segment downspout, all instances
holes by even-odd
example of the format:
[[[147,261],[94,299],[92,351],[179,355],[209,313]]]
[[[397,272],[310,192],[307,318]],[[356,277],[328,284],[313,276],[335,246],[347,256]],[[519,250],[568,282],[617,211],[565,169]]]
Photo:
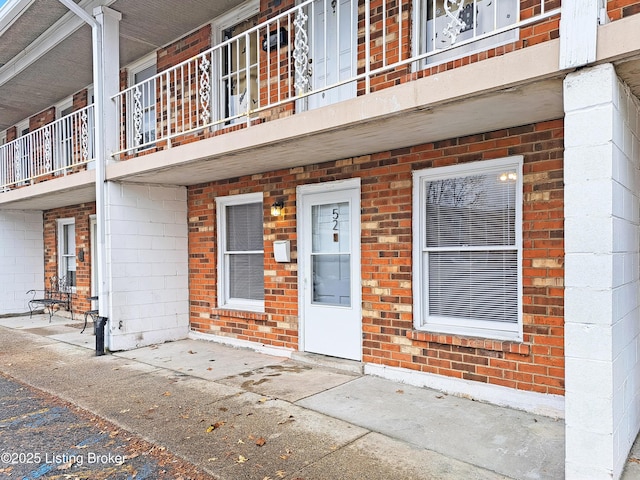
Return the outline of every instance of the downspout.
[[[58,0],[65,6],[84,21],[92,27],[93,61],[93,74],[95,98],[94,113],[95,141],[95,153],[96,223],[98,242],[96,250],[97,257],[98,297],[98,316],[107,318],[107,298],[109,293],[105,278],[106,273],[105,242],[105,167],[106,163],[104,117],[104,84],[102,32],[102,25],[93,17],[72,0]]]

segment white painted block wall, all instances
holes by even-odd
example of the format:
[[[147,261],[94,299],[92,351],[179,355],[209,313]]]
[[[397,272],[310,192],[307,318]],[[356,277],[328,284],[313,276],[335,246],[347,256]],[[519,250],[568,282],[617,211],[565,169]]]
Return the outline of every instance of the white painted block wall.
[[[107,346],[111,351],[132,349],[138,347],[187,337],[189,329],[188,304],[188,251],[187,200],[186,189],[182,187],[153,186],[109,183],[107,188],[106,233],[107,275],[110,293],[108,305],[109,317],[109,329],[107,335]]]
[[[564,86],[565,120],[565,331],[566,377],[565,419],[566,425],[566,479],[620,478],[630,448],[640,427],[640,398],[638,394],[640,374],[638,354],[640,343],[640,213],[639,209],[640,175],[640,103],[618,79],[613,66],[606,64],[567,75]]]
[[[2,274],[0,278],[0,315],[28,312],[28,300],[32,297],[25,294],[29,289],[44,289],[44,257],[43,216],[41,211],[20,211],[0,210],[0,270]]]

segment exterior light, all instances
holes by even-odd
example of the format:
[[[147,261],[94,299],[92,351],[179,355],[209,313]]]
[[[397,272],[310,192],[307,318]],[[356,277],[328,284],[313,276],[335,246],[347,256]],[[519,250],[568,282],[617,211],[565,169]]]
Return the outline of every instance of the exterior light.
[[[275,217],[279,217],[279,216],[283,215],[284,203],[282,200],[276,200],[271,206],[271,215]]]

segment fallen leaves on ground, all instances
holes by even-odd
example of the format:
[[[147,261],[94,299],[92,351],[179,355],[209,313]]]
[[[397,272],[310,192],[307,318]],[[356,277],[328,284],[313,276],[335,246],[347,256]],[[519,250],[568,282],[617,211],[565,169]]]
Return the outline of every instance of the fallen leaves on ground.
[[[266,443],[266,439],[263,437],[259,437],[255,442],[256,445],[262,447],[260,446],[264,446]]]
[[[226,423],[223,421],[219,421],[212,424],[206,429],[206,432],[209,433],[223,426]]]
[[[239,455],[237,461],[236,459],[236,463],[243,463],[247,462],[248,458],[244,457],[243,455]]]

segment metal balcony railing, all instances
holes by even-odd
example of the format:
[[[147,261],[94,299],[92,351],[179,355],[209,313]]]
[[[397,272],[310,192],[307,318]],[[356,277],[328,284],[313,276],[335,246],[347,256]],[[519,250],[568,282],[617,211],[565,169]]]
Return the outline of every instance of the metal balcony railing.
[[[385,76],[394,71],[410,72],[518,40],[519,29],[560,14],[559,0],[534,0],[525,4],[515,0],[417,0],[411,4],[394,0],[307,0],[271,19],[239,34],[194,57],[125,90],[112,97],[119,109],[119,129],[120,149],[115,155],[131,155],[144,148],[170,146],[176,137],[241,125],[247,126],[267,120],[275,109],[300,111],[370,93],[384,82]]]
[[[32,184],[38,181],[69,173],[76,170],[94,159],[94,115],[93,106],[88,106],[5,144],[0,147],[0,191],[5,191],[18,187]]]

